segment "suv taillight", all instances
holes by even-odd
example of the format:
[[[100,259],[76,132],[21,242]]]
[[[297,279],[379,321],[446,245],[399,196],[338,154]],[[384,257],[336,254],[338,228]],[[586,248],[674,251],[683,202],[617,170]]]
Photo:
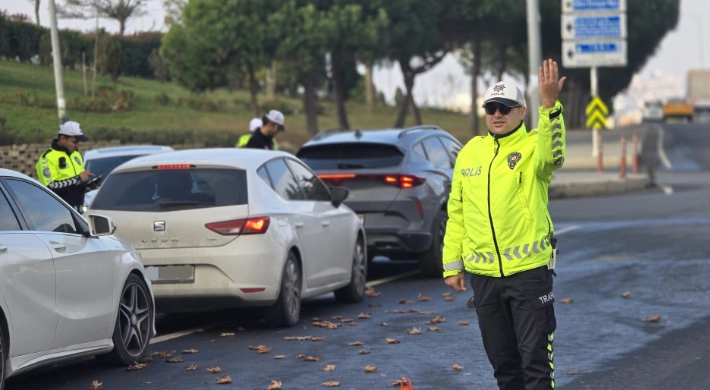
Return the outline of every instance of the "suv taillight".
[[[354,179],[367,180],[382,180],[387,184],[399,187],[403,189],[411,188],[422,184],[426,181],[425,177],[413,175],[404,175],[394,174],[390,175],[372,174],[364,174],[344,173],[342,174],[319,174],[318,177],[322,180],[331,183],[336,186],[340,185],[343,180],[350,180]]]
[[[386,175],[385,178],[385,182],[388,184],[397,186],[403,189],[411,188],[422,184],[426,181],[425,177],[410,175]]]
[[[270,217],[255,217],[257,218],[242,219],[210,223],[206,224],[205,227],[221,235],[239,235],[258,234],[262,234],[266,232],[270,223]]]

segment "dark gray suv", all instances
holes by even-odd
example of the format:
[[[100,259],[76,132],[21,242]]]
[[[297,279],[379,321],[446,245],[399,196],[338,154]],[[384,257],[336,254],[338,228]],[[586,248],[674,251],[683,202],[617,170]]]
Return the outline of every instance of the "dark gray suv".
[[[331,185],[350,188],[350,197],[344,202],[363,220],[366,232],[369,258],[380,255],[386,256],[393,260],[418,258],[424,275],[441,277],[443,240],[447,218],[446,208],[456,157],[462,146],[453,136],[436,126],[419,126],[405,129],[354,131],[329,131],[318,134],[298,151],[297,156],[314,170],[323,181]]]

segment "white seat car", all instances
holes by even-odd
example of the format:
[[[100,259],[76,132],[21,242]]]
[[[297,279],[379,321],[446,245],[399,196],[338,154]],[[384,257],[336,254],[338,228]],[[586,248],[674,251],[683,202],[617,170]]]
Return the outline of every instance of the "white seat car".
[[[364,230],[357,216],[343,202],[349,190],[338,187],[329,188],[308,168],[292,155],[281,152],[235,148],[191,150],[147,156],[129,161],[112,172],[101,187],[88,212],[110,216],[119,228],[118,234],[128,240],[141,254],[147,273],[152,280],[158,311],[185,311],[216,308],[254,306],[269,307],[265,318],[273,326],[293,326],[299,320],[301,299],[334,291],[338,301],[359,302],[364,296],[367,268]]]
[[[85,169],[104,179],[111,171],[125,162],[138,157],[159,153],[172,152],[172,148],[168,146],[150,145],[136,145],[134,146],[122,146],[94,149],[86,151],[83,157]],[[84,207],[82,211],[85,212],[88,207],[91,203],[97,191],[92,189],[85,194]]]
[[[142,358],[149,340],[154,334],[154,302],[150,283],[146,276],[138,253],[129,244],[112,234],[114,229],[110,218],[96,215],[87,221],[49,190],[31,178],[13,171],[0,168],[0,363],[0,390],[3,386],[5,378],[33,368],[77,357],[105,354],[99,357],[106,361],[128,365]]]

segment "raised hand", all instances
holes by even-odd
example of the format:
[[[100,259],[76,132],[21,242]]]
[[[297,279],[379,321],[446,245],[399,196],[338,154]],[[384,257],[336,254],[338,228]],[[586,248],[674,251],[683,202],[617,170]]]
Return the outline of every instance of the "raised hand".
[[[539,77],[539,92],[543,108],[550,108],[554,107],[555,103],[565,81],[566,77],[559,78],[558,64],[551,59],[543,61],[543,65],[538,69]]]

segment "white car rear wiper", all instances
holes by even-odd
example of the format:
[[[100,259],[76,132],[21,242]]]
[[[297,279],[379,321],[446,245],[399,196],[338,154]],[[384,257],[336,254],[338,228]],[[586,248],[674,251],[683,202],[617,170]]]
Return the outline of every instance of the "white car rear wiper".
[[[337,165],[339,169],[349,169],[368,168],[376,168],[373,166],[361,164],[347,163],[338,163],[338,165]]]

